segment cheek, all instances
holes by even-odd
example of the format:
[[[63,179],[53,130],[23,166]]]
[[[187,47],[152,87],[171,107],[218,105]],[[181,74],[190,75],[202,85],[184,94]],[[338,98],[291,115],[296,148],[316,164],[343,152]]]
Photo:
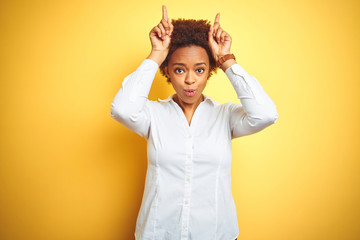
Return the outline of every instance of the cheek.
[[[182,88],[182,86],[179,80],[180,79],[175,78],[171,78],[171,82],[174,89],[176,90]]]
[[[207,83],[207,79],[205,79],[202,83],[201,85],[203,89],[204,89]]]
[[[170,77],[172,81],[173,82],[177,85],[181,85],[184,81],[184,76],[176,74],[170,74]]]
[[[201,80],[202,80],[202,83],[201,84],[205,86],[206,85],[209,78],[209,74],[207,74],[203,76]]]

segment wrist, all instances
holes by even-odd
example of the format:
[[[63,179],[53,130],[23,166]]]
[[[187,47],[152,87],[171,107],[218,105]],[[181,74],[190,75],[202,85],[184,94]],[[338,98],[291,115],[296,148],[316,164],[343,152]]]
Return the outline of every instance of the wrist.
[[[220,66],[220,67],[224,72],[231,66],[237,63],[235,59],[230,59],[226,61]]]
[[[217,66],[221,68],[221,69],[225,71],[228,67],[236,63],[235,57],[234,54],[226,53],[227,54],[222,54],[218,56]]]
[[[231,52],[225,52],[223,53],[219,53],[218,56],[218,60],[221,56],[222,57],[226,55],[231,54]]]
[[[152,60],[154,61],[160,66],[166,58],[167,56],[167,52],[161,51],[152,50],[148,57],[147,58]]]
[[[231,54],[230,52],[222,52],[224,53],[219,53],[217,56],[217,60],[216,58],[217,61],[222,57],[226,55]]]

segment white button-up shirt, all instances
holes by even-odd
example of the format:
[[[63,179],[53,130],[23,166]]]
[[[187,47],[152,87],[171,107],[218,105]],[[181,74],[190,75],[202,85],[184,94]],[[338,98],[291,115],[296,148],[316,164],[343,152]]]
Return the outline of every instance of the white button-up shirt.
[[[232,156],[231,139],[255,133],[276,122],[278,116],[275,105],[254,76],[250,76],[240,65],[235,64],[228,68],[225,73],[231,82],[242,104],[229,103],[221,104],[206,95],[195,111],[190,126],[179,104],[172,100],[173,95],[164,100],[152,101],[147,99],[155,75],[159,67],[156,62],[146,58],[137,70],[124,79],[122,86],[114,98],[111,108],[111,117],[147,140],[148,164],[144,193],[136,224],[135,239],[141,240],[234,240],[239,233],[236,209],[231,189],[231,166]]]

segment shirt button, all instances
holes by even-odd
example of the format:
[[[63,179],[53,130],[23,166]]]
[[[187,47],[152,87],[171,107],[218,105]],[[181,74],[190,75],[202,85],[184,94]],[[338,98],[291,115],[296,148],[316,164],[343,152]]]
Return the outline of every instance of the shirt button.
[[[190,203],[189,202],[187,199],[185,202],[186,205]]]
[[[192,136],[190,135],[188,135],[188,139],[192,139]]]
[[[186,177],[186,182],[189,182],[190,180],[190,178],[188,177]]]
[[[191,157],[191,155],[189,154],[187,154],[187,158],[190,159]]]
[[[187,226],[185,225],[183,225],[183,229],[186,230],[187,228]]]

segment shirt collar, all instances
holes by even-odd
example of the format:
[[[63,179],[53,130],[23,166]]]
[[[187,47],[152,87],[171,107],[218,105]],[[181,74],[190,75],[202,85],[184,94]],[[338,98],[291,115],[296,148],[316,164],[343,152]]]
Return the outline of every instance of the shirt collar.
[[[174,93],[172,94],[168,97],[169,98],[163,99],[158,98],[159,101],[162,102],[168,102],[173,101],[173,96],[176,94]],[[204,102],[206,102],[206,101],[211,103],[214,104],[214,100],[210,97],[204,94],[203,93],[204,98]]]

